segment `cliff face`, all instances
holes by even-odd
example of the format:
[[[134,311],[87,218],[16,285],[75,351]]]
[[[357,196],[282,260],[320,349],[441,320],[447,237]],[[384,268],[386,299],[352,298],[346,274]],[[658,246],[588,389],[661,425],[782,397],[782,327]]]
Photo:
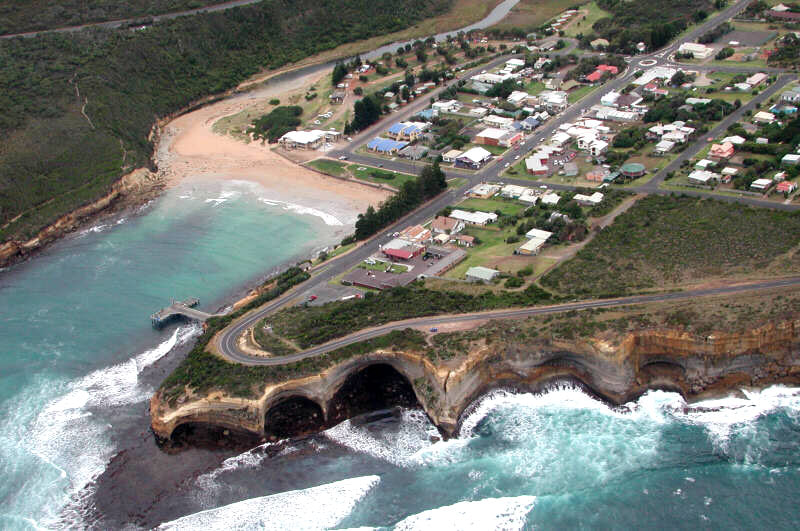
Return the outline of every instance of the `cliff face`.
[[[288,381],[268,387],[260,398],[252,400],[228,397],[218,393],[203,397],[184,396],[171,408],[157,393],[151,401],[152,429],[165,442],[182,430],[202,428],[232,431],[255,438],[296,435],[321,430],[372,406],[410,405],[406,392],[411,394],[445,435],[452,436],[457,432],[461,415],[474,400],[492,389],[503,388],[537,391],[558,380],[578,381],[606,400],[618,404],[634,399],[648,389],[665,388],[677,391],[689,398],[708,392],[723,391],[741,386],[761,386],[777,382],[800,382],[800,320],[791,320],[735,333],[699,337],[675,330],[648,330],[615,337],[568,341],[544,339],[477,344],[458,359],[434,363],[423,354],[414,352],[375,352],[346,361],[315,376]]]
[[[146,169],[139,169],[126,175],[114,184],[108,194],[63,216],[50,225],[41,230],[36,236],[26,241],[12,240],[0,244],[0,267],[4,267],[25,259],[48,244],[73,231],[97,216],[110,213],[116,210],[142,203],[156,195],[163,187],[163,183]]]

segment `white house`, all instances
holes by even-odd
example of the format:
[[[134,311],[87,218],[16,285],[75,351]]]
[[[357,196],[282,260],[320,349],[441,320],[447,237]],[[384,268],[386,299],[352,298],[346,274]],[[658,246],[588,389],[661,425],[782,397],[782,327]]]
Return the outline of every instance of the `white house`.
[[[594,206],[599,205],[602,201],[604,196],[601,192],[596,192],[589,196],[582,194],[577,194],[572,198],[579,204],[585,206]]]
[[[548,205],[557,205],[560,200],[560,196],[553,192],[549,192],[541,197],[541,203]]]
[[[775,115],[769,112],[759,111],[753,117],[754,122],[770,124],[775,121]]]
[[[715,173],[705,170],[695,170],[689,174],[688,179],[690,183],[702,185],[708,185],[719,179],[719,175]]]
[[[769,189],[773,184],[773,180],[771,179],[761,178],[763,179],[758,179],[752,182],[750,186],[753,190],[761,191],[765,191]]]
[[[492,223],[497,220],[497,214],[477,211],[478,212],[469,212],[461,210],[453,210],[450,215],[450,217],[464,222],[469,225],[474,225],[483,226]]]
[[[433,109],[441,113],[448,113],[457,112],[462,107],[461,103],[457,100],[441,100],[433,103],[432,106]]]
[[[786,154],[781,160],[781,164],[792,165],[796,165],[800,164],[800,154]]]
[[[681,44],[678,50],[679,53],[691,53],[694,58],[701,59],[705,59],[709,57],[714,54],[714,49],[706,46],[702,44],[696,43],[686,42]]]

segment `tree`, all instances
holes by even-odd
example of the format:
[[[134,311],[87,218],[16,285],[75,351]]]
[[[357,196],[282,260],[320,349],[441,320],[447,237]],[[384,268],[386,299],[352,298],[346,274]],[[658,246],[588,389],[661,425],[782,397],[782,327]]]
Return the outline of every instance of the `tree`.
[[[333,86],[338,85],[344,79],[348,72],[344,64],[339,61],[334,67],[332,74],[332,82]]]

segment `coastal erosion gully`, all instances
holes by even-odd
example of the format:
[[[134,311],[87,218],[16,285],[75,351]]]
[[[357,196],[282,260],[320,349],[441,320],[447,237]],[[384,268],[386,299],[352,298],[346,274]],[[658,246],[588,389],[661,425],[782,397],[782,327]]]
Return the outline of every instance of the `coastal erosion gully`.
[[[256,358],[242,352],[238,347],[238,338],[249,328],[281,304],[277,302],[246,316],[240,321],[222,331],[218,337],[217,345],[221,354],[230,361],[247,365],[277,366],[324,354],[343,347],[387,334],[392,331],[413,327],[431,327],[449,323],[464,323],[484,321],[488,319],[517,319],[540,315],[597,308],[605,308],[661,302],[694,299],[692,298],[742,293],[750,291],[800,286],[800,276],[781,279],[659,294],[631,296],[613,299],[574,302],[549,306],[473,313],[469,314],[426,317],[396,322],[366,330],[287,356],[270,358]]]

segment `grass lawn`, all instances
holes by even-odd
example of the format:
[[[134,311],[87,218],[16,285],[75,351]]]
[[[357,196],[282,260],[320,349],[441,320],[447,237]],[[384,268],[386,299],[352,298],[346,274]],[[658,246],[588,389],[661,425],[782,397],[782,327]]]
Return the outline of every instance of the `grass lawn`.
[[[799,244],[800,214],[747,207],[719,201],[676,196],[666,197],[652,195],[640,200],[602,231],[573,258],[543,277],[541,282],[543,286],[569,296],[580,297],[590,296],[597,297],[613,296],[723,278],[740,278],[766,269],[776,260],[780,259]]]
[[[585,96],[594,91],[599,86],[584,85],[572,91],[568,95],[568,100],[570,104],[574,104]]]
[[[539,81],[532,81],[526,85],[523,90],[528,93],[532,95],[536,95],[545,90],[545,86],[543,82]]]
[[[375,183],[387,184],[396,187],[400,187],[407,181],[416,179],[416,176],[407,174],[394,172],[382,169],[356,164],[352,164],[346,168],[355,178]]]
[[[493,268],[498,265],[498,261],[511,257],[515,249],[522,245],[522,241],[512,244],[504,243],[507,237],[517,233],[512,225],[501,230],[495,227],[490,228],[468,227],[462,233],[477,237],[482,243],[471,248],[466,249],[467,255],[463,261],[445,274],[445,278],[463,278],[469,267],[482,266]]]
[[[448,188],[453,189],[457,189],[462,187],[468,183],[468,179],[464,178],[452,178],[447,180],[447,184]]]
[[[596,2],[591,2],[579,8],[583,11],[587,11],[588,12],[584,18],[569,25],[565,31],[565,35],[568,37],[575,37],[577,34],[582,33],[587,34],[591,32],[592,25],[601,18],[611,16],[609,13],[599,8]]]
[[[366,262],[362,262],[356,267],[370,271],[377,271],[386,272],[388,263],[383,262],[377,262],[373,264],[370,264]],[[408,271],[408,268],[402,265],[392,264],[388,272],[396,274],[404,273]]]
[[[317,170],[330,175],[339,176],[343,176],[347,174],[346,168],[347,164],[342,162],[328,159],[317,159],[309,162],[307,164]]]
[[[523,211],[528,207],[521,203],[511,200],[507,200],[491,198],[490,199],[470,198],[456,205],[456,208],[472,209],[490,213],[499,210],[507,215],[514,215]]]

